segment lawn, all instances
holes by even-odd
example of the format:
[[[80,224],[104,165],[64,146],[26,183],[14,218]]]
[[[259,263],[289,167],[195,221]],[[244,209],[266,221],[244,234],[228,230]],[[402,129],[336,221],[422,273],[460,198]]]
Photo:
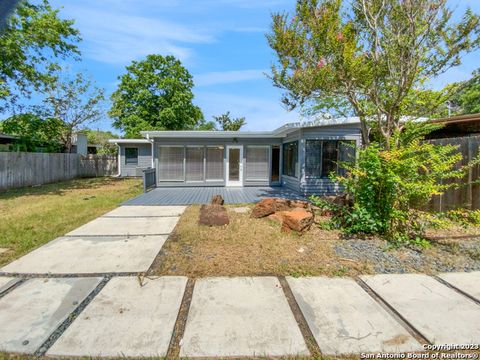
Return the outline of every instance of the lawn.
[[[92,179],[79,179],[58,183],[19,189],[0,193],[0,247],[8,251],[0,253],[0,265],[5,264],[18,257],[62,235],[118,206],[121,202],[142,192],[140,179],[94,178]]]
[[[432,274],[447,271],[467,271],[480,270],[480,232],[478,227],[464,228],[454,224],[447,229],[438,230],[432,229],[427,233],[432,236],[431,245],[428,249],[407,247],[393,248],[389,243],[378,238],[361,238],[357,237],[345,238],[339,231],[322,229],[319,222],[302,236],[292,233],[282,233],[280,224],[267,219],[250,219],[249,213],[236,213],[235,208],[244,207],[253,208],[253,205],[226,205],[231,224],[220,227],[209,227],[197,225],[200,207],[194,205],[188,207],[171,235],[157,257],[150,271],[151,275],[181,275],[193,278],[211,276],[257,276],[261,275],[292,276],[324,275],[329,276],[354,276],[359,274],[417,272]]]

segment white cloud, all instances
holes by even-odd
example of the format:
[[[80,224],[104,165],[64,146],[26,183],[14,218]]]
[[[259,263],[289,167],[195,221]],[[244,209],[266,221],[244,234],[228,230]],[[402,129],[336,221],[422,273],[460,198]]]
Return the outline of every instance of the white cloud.
[[[225,84],[245,81],[256,80],[265,78],[264,72],[268,70],[240,70],[238,71],[210,72],[209,73],[199,74],[194,76],[194,82],[197,87],[201,87],[221,84]]]
[[[144,16],[122,13],[117,10],[105,9],[100,6],[85,6],[67,5],[64,10],[66,16],[74,18],[78,27],[81,31],[84,42],[82,46],[85,56],[102,62],[125,64],[133,59],[137,59],[152,53],[172,54],[184,61],[192,55],[192,51],[189,45],[201,43],[209,43],[215,41],[212,32],[155,17]]]
[[[295,111],[289,112],[284,109],[279,101],[272,100],[268,98],[264,98],[249,96],[245,96],[215,92],[196,92],[195,102],[201,107],[207,120],[211,120],[213,115],[219,115],[229,110],[232,116],[237,117],[245,116],[247,125],[241,130],[260,131],[267,131],[272,130],[287,123],[299,121],[300,115]]]

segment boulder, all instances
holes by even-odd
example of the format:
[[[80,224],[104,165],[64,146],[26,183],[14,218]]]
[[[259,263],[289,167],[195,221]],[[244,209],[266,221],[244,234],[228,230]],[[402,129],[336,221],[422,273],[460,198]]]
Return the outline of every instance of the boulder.
[[[305,201],[297,200],[291,200],[290,202],[290,206],[293,208],[297,208],[310,209],[311,206],[309,202]]]
[[[217,194],[213,196],[211,200],[211,204],[219,205],[223,205],[224,204],[224,200],[221,195]]]
[[[229,220],[227,211],[225,207],[221,205],[213,204],[208,205],[202,205],[200,209],[199,224],[209,226],[221,226],[229,224]]]
[[[290,210],[291,206],[290,201],[285,199],[277,198],[264,198],[256,204],[251,214],[251,218],[260,218],[265,217],[276,212]]]
[[[301,233],[309,229],[314,221],[314,216],[312,212],[305,209],[298,208],[290,211],[286,211],[282,213],[283,222],[282,225],[282,231],[287,232],[292,230]]]
[[[280,224],[282,224],[283,220],[283,212],[275,212],[277,213],[270,214],[267,218],[272,221],[276,222]]]

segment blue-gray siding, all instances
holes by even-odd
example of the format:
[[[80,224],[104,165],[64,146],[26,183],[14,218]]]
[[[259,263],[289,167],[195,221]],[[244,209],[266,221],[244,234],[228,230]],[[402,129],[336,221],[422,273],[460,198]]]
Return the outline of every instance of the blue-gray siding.
[[[138,169],[144,169],[152,167],[152,161],[151,152],[152,144],[139,143],[137,144],[120,144],[120,176],[142,176]],[[138,164],[134,165],[125,163],[125,148],[138,148]]]
[[[266,146],[281,145],[282,141],[279,137],[278,139],[272,138],[244,139],[226,139],[206,138],[204,139],[156,139],[154,149],[154,154],[155,164],[158,172],[158,150],[159,146],[196,146],[224,146],[224,175],[222,181],[207,181],[193,183],[185,182],[158,182],[158,187],[189,187],[194,186],[199,187],[226,186],[226,168],[227,156],[226,147],[229,145],[244,145],[243,158],[243,167],[244,171],[243,182],[243,186],[265,186],[276,185],[275,183],[271,183],[269,179],[264,181],[258,180],[250,180],[245,177],[246,161],[246,157],[249,145],[252,146]],[[269,174],[271,170],[271,166],[269,166]]]
[[[277,185],[282,185],[287,189],[307,195],[313,194],[328,195],[342,193],[342,188],[336,183],[327,178],[314,178],[305,176],[305,144],[307,140],[352,140],[356,142],[357,146],[361,146],[361,133],[358,124],[349,124],[340,126],[327,126],[302,128],[290,133],[283,138],[259,138],[245,139],[241,138],[221,139],[215,138],[193,139],[156,139],[153,146],[154,165],[158,173],[158,148],[163,145],[180,146],[224,146],[224,173],[223,180],[212,182],[203,181],[191,183],[185,181],[175,182],[158,182],[159,187],[221,187],[226,185],[226,165],[227,159],[226,146],[231,145],[243,145],[243,167],[244,171],[243,186],[268,186],[273,185],[270,180],[250,180],[246,178],[246,158],[249,145],[270,146],[270,153],[269,158],[271,159],[271,147],[293,141],[298,141],[298,154],[297,177],[290,177],[281,175],[281,182]],[[144,144],[130,145],[122,144],[120,148],[121,176],[134,176],[138,173],[137,168],[146,168],[152,166],[151,150],[152,152],[152,144]],[[125,165],[125,147],[139,147],[138,165]],[[282,173],[283,152],[280,150],[280,173]],[[271,160],[268,168],[271,174]],[[160,178],[157,172],[157,180]]]

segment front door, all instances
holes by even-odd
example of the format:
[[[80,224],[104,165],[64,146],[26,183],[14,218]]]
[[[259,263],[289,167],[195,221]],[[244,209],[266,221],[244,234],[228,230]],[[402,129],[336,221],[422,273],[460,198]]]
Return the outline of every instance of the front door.
[[[243,146],[227,146],[227,177],[226,186],[243,186]]]

